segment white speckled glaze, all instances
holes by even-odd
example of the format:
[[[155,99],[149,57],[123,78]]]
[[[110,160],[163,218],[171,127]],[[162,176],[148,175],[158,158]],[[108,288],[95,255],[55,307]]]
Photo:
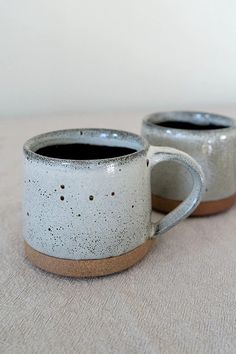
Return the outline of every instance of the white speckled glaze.
[[[24,146],[25,176],[24,229],[24,238],[31,247],[38,251],[51,256],[68,259],[96,259],[116,256],[132,250],[146,241],[169,229],[182,219],[188,216],[199,203],[203,187],[203,178],[201,169],[190,157],[173,149],[155,148],[155,154],[149,157],[148,144],[144,139],[134,134],[120,131],[100,129],[77,129],[51,132],[37,136],[27,141]],[[151,204],[150,173],[152,166],[161,161],[174,159],[185,165],[192,173],[194,180],[194,187],[188,198],[177,208],[156,224],[151,224]],[[137,151],[121,157],[93,160],[69,160],[45,157],[34,152],[42,147],[55,144],[77,143],[75,142],[111,146],[120,146],[132,148]]]
[[[166,146],[172,147],[183,151],[193,157],[202,167],[206,180],[205,190],[203,196],[202,201],[212,201],[219,200],[236,194],[236,132],[235,121],[230,118],[218,115],[201,112],[163,112],[149,115],[143,120],[142,131],[142,135],[148,140],[151,145]],[[152,172],[152,194],[169,199],[179,200],[183,200],[192,188],[192,181],[191,177],[184,167],[173,163],[154,168]],[[227,126],[226,128],[201,130],[181,129],[160,126],[157,124],[168,121],[176,121],[192,123],[198,125],[206,125],[210,124]]]

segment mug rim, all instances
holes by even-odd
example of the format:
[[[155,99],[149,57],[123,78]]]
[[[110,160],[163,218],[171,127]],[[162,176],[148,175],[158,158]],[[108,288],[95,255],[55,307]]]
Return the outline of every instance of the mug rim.
[[[168,130],[176,132],[182,132],[188,134],[188,133],[195,134],[212,134],[221,133],[236,128],[236,123],[234,119],[224,115],[212,113],[201,111],[164,111],[160,112],[156,112],[146,115],[143,120],[143,124],[152,128],[152,129],[156,129],[164,131]],[[199,126],[205,119],[209,123],[217,125],[228,125],[222,128],[212,129],[185,129],[170,127],[166,127],[156,124],[161,122],[176,121],[189,122],[197,125],[196,122],[197,119],[199,119]],[[185,120],[186,116],[192,120]]]
[[[47,163],[55,164],[72,165],[80,166],[81,165],[102,165],[117,162],[123,162],[128,160],[132,160],[147,153],[149,146],[148,141],[143,137],[137,134],[128,131],[105,128],[73,128],[69,129],[55,130],[36,135],[26,141],[23,146],[23,152],[27,159],[35,160]],[[104,143],[103,145],[110,146],[105,142],[111,139],[119,141],[124,141],[123,145],[109,145],[111,146],[117,146],[130,147],[125,144],[128,140],[133,140],[139,147],[136,151],[129,154],[114,157],[98,159],[86,159],[88,160],[58,158],[46,156],[34,152],[41,147],[46,146],[50,146],[49,142],[54,142],[54,145],[59,139],[64,140],[74,137],[74,140],[67,140],[67,143],[71,143],[81,142],[80,138],[84,135],[86,131],[91,138],[96,137],[101,139]]]

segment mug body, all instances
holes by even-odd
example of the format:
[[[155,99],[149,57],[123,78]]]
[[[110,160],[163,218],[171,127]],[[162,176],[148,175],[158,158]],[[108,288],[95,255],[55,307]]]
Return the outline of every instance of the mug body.
[[[163,113],[155,113],[150,115],[144,119],[142,127],[142,134],[148,141],[151,145],[168,146],[184,151],[194,158],[201,166],[205,175],[206,185],[202,201],[196,210],[194,215],[204,215],[216,213],[224,210],[232,206],[235,202],[236,186],[236,163],[235,159],[236,147],[236,134],[235,121],[230,118],[218,115],[201,112],[165,112]],[[151,182],[154,208],[164,212],[169,211],[177,205],[180,201],[184,199],[191,189],[192,185],[192,181],[191,177],[183,166],[177,165],[173,162],[168,164],[164,163],[160,166],[153,168]]]
[[[147,153],[148,145],[145,140],[134,134],[120,131],[99,129],[78,129],[51,132],[37,136],[27,141],[24,146],[25,183],[24,208],[24,238],[30,249],[45,255],[62,259],[79,260],[87,260],[102,259],[121,255],[130,251],[143,244],[151,234],[151,207],[150,170],[147,165]],[[133,150],[131,154],[115,157],[90,160],[73,160],[48,157],[36,152],[46,146],[71,143],[93,144],[97,145],[125,147]]]

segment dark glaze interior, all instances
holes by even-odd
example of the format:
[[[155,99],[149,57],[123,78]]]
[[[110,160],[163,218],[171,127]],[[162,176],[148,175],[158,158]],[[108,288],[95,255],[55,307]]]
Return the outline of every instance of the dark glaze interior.
[[[74,160],[90,160],[111,158],[118,157],[131,154],[137,151],[130,148],[118,146],[109,146],[89,144],[74,143],[72,144],[59,144],[46,146],[34,151],[38,154],[48,157],[61,159]]]
[[[180,121],[168,120],[170,121],[166,121],[154,123],[156,126],[160,126],[170,128],[186,130],[215,130],[219,129],[228,128],[228,126],[226,125],[221,125],[209,123],[210,124],[202,124],[192,123],[184,121]]]

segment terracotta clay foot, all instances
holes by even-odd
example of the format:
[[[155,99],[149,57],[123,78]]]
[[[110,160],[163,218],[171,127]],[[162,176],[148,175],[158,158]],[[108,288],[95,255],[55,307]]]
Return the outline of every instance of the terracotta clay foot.
[[[147,241],[133,250],[118,256],[100,259],[84,260],[73,260],[54,257],[47,255],[37,251],[30,246],[24,241],[25,253],[26,257],[36,266],[48,272],[60,275],[72,277],[94,277],[103,276],[115,273],[120,272],[134,265],[142,259],[149,251],[153,246],[156,240],[147,240]]]

